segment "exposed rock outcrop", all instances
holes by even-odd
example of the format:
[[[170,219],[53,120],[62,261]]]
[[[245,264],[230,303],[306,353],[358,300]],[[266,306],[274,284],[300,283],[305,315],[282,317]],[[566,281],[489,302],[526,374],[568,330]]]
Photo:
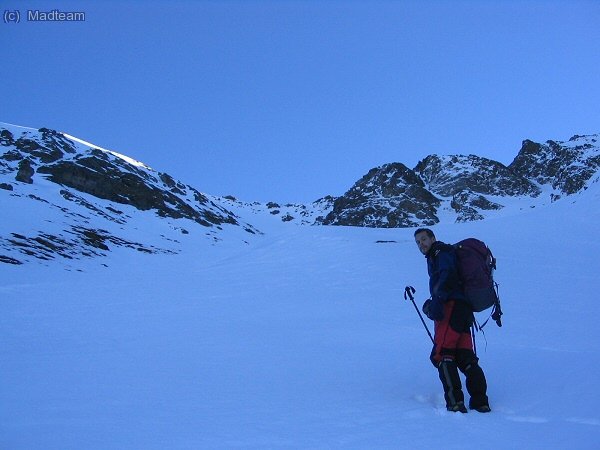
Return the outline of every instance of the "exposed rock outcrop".
[[[564,142],[548,140],[544,145],[528,140],[523,141],[522,146],[517,156],[509,166],[515,172],[542,185],[550,185],[560,194],[571,195],[583,189],[592,176],[600,170],[600,144],[598,135],[584,136],[575,135],[568,141]]]
[[[372,169],[347,192],[335,200],[332,212],[327,215],[323,221],[323,225],[336,225],[382,227],[408,227],[423,224],[431,225],[440,221],[436,215],[436,209],[440,204],[440,200],[427,190],[422,180],[410,169],[400,163],[393,163]]]

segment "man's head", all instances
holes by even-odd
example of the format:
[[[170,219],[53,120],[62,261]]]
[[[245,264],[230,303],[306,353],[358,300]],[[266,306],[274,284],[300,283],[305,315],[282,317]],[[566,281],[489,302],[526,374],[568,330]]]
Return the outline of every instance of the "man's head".
[[[435,241],[436,241],[435,235],[431,229],[425,228],[419,228],[414,232],[415,241],[419,249],[423,255],[426,255]]]

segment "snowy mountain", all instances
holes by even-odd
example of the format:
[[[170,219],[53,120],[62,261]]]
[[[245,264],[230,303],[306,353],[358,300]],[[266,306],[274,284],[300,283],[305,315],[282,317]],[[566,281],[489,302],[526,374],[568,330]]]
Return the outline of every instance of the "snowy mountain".
[[[0,225],[0,262],[16,264],[34,260],[54,260],[67,261],[84,257],[105,256],[110,249],[121,247],[149,253],[179,253],[190,233],[200,233],[213,243],[228,239],[246,242],[262,232],[237,214],[246,214],[253,221],[257,215],[286,222],[312,223],[330,203],[327,198],[317,202],[313,206],[243,203],[231,197],[221,198],[205,194],[122,154],[99,147],[67,134],[44,128],[38,130],[0,123],[0,197],[3,209],[10,219]]]
[[[210,245],[225,241],[251,243],[274,223],[281,225],[341,225],[380,228],[394,228],[471,221],[514,213],[582,192],[597,175],[600,167],[600,147],[597,136],[575,136],[566,142],[552,141],[540,145],[526,140],[514,161],[508,167],[495,161],[472,155],[428,156],[411,169],[400,163],[391,163],[370,170],[341,197],[328,196],[307,205],[276,202],[259,203],[240,200],[232,196],[219,197],[204,193],[123,154],[108,150],[67,134],[45,128],[35,129],[0,123],[0,205],[10,219],[0,224],[0,262],[15,264],[34,261],[60,261],[68,266],[74,260],[105,255],[118,248],[150,253],[179,253],[197,240],[189,234],[200,234]]]
[[[519,153],[509,167],[513,171],[542,185],[549,185],[556,191],[555,196],[575,194],[585,188],[590,179],[600,170],[600,135],[582,136],[575,135],[569,141],[563,142],[550,140],[543,144],[536,143],[529,140],[525,140]]]
[[[401,163],[394,163],[385,165],[371,170],[362,178],[345,194],[335,200],[332,211],[324,218],[323,225],[339,225],[381,227],[408,227],[423,224],[431,225],[438,221],[435,215],[436,209],[440,205],[440,200],[427,190],[423,181],[411,170]]]
[[[77,259],[83,256],[104,256],[110,247],[126,247],[149,253],[174,252],[173,243],[198,225],[213,239],[219,239],[217,231],[229,226],[242,227],[247,234],[258,233],[251,225],[240,222],[235,215],[196,190],[123,155],[94,146],[78,139],[49,129],[36,130],[4,124],[0,129],[0,175],[3,209],[9,212],[10,221],[3,221],[0,243],[2,261],[16,264],[33,259],[49,260],[58,257],[65,259]],[[149,240],[139,228],[153,227],[144,219],[149,209],[163,219],[161,230]],[[18,211],[25,211],[30,217],[24,217]]]
[[[430,155],[417,164],[415,170],[433,193],[441,198],[450,199],[450,206],[457,216],[456,221],[461,222],[484,219],[484,212],[499,210],[504,207],[501,203],[500,197],[521,197],[525,196],[536,197],[540,196],[541,190],[537,185],[498,162],[485,158],[472,155],[466,156],[459,155],[443,156]]]
[[[464,222],[493,217],[502,209],[519,210],[527,207],[544,205],[565,195],[573,195],[584,190],[600,169],[600,135],[574,136],[568,142],[548,141],[545,145],[526,140],[514,161],[508,166],[492,160],[472,155],[427,156],[412,170],[399,163],[389,164],[371,170],[347,192],[335,201],[332,212],[325,219],[325,224],[354,226],[387,227],[430,225],[446,221]]]

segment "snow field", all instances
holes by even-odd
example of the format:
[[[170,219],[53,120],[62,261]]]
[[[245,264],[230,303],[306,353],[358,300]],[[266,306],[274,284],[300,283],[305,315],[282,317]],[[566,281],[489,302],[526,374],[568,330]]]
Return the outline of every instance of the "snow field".
[[[411,304],[401,299],[405,284],[414,285],[419,308],[428,294],[425,262],[412,240],[413,229],[380,230],[331,227],[275,226],[247,244],[188,245],[180,255],[151,255],[117,252],[107,259],[108,268],[91,259],[81,272],[34,264],[1,267],[0,356],[2,363],[0,390],[0,449],[90,449],[349,448],[353,449],[448,448],[526,449],[547,448],[600,449],[597,381],[600,356],[596,290],[599,251],[597,190],[589,190],[575,203],[566,200],[518,215],[479,222],[434,227],[439,238],[450,243],[472,235],[487,241],[500,262],[497,274],[505,314],[503,329],[491,322],[477,339],[481,364],[488,378],[492,414],[460,414],[446,413],[438,376],[428,359],[431,344]]]

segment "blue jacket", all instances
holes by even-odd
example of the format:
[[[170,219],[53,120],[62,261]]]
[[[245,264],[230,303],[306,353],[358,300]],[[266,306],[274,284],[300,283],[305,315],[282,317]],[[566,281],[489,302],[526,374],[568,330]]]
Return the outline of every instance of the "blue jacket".
[[[443,320],[443,305],[449,300],[464,300],[465,296],[459,279],[457,265],[457,257],[453,246],[444,243],[440,241],[435,241],[426,256],[429,276],[429,286],[431,298],[431,302],[430,306],[431,316],[436,320]]]

